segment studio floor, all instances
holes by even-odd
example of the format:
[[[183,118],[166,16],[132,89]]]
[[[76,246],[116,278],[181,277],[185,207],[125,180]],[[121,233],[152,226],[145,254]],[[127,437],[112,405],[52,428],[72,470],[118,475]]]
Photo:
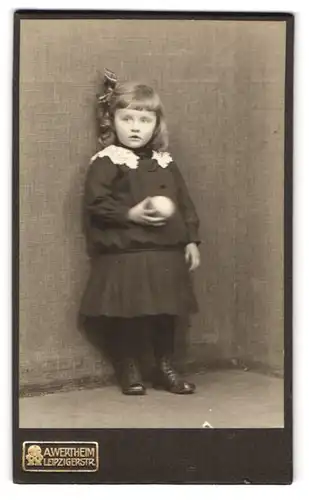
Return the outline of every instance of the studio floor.
[[[124,396],[116,386],[106,386],[101,388],[87,389],[20,398],[20,427],[27,428],[201,428],[205,423],[214,428],[267,428],[284,427],[283,379],[246,371],[216,371],[200,374],[191,375],[190,380],[197,384],[196,394],[185,396],[176,395],[148,388],[147,395],[138,397]]]

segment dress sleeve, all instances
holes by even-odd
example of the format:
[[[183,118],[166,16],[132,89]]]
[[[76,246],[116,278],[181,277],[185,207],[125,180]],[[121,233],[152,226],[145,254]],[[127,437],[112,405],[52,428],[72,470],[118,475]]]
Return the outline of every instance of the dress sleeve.
[[[200,244],[199,229],[199,219],[195,207],[191,198],[188,191],[186,184],[182,175],[176,163],[174,161],[171,165],[174,177],[177,190],[177,199],[180,211],[182,215],[187,228],[188,234],[188,241]]]
[[[86,177],[85,188],[85,210],[96,220],[100,226],[104,225],[113,226],[125,226],[129,225],[127,214],[130,207],[126,206],[123,202],[115,197],[113,191],[113,186],[118,174],[118,167],[107,157],[97,158],[91,163]]]

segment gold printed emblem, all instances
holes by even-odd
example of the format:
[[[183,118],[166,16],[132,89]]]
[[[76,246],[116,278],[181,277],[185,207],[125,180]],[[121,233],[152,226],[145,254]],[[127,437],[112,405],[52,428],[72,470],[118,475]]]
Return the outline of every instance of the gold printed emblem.
[[[24,441],[22,451],[22,467],[24,472],[96,472],[99,467],[98,442],[56,441]]]
[[[40,465],[41,467],[44,458],[41,452],[42,452],[41,447],[37,445],[30,445],[28,449],[28,453],[26,454],[27,466]]]

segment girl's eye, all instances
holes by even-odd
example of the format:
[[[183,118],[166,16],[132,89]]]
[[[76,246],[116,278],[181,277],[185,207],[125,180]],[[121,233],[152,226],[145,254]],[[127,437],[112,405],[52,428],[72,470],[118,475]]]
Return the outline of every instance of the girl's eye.
[[[130,118],[129,116],[123,116],[122,120],[127,122],[131,119]]]
[[[151,121],[151,119],[147,117],[142,117],[141,120],[143,123],[150,123]]]

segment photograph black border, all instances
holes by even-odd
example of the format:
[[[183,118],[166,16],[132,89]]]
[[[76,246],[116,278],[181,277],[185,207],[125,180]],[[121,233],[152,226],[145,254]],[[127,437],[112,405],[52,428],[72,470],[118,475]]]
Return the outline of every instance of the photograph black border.
[[[23,484],[227,484],[290,484],[293,479],[292,452],[292,274],[293,258],[292,254],[293,184],[293,109],[294,15],[290,13],[264,12],[209,12],[81,10],[16,10],[14,14],[13,101],[13,109],[12,234],[13,253],[12,276],[13,295],[12,314],[13,367],[12,372],[13,402],[13,482]],[[286,21],[285,129],[284,160],[284,379],[284,428],[261,429],[71,429],[33,429],[19,428],[19,147],[19,112],[20,22],[25,19],[186,19],[256,21]],[[22,470],[22,445],[23,441],[99,441],[100,469],[95,473],[27,473]]]

